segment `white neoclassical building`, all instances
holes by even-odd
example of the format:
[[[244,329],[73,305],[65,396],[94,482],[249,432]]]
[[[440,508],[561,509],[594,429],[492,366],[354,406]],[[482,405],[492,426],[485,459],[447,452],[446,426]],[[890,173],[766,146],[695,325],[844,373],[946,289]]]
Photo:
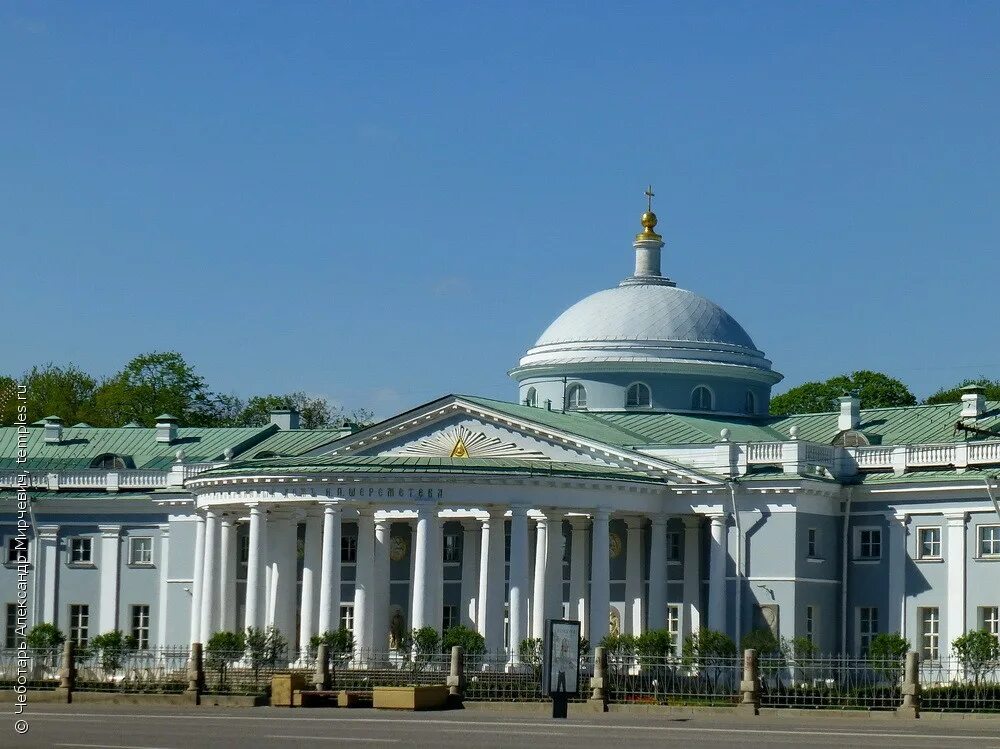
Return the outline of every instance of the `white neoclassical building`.
[[[706,626],[738,639],[752,629],[768,628],[781,637],[809,637],[822,651],[861,653],[878,631],[899,631],[930,660],[946,653],[954,636],[981,626],[1000,634],[1000,521],[995,473],[1000,467],[1000,407],[972,389],[957,404],[869,410],[848,394],[832,413],[769,416],[770,389],[782,378],[745,330],[723,309],[663,276],[655,215],[647,211],[633,243],[636,269],[626,279],[571,306],[546,329],[510,373],[519,386],[516,402],[451,394],[357,432],[299,429],[295,413],[275,412],[272,425],[254,429],[193,429],[164,415],[155,428],[96,429],[49,418],[20,439],[16,429],[0,429],[0,531],[6,555],[0,585],[14,585],[24,563],[32,594],[27,619],[54,622],[79,643],[107,629],[124,629],[149,646],[206,641],[214,631],[273,626],[302,646],[315,634],[346,625],[360,648],[386,649],[410,628],[464,625],[480,630],[492,650],[516,653],[520,640],[541,636],[546,618],[575,617],[595,645],[611,630],[632,633],[666,626],[680,638]],[[33,500],[30,532],[17,525],[18,484]],[[9,633],[20,612],[13,597],[4,603]],[[16,464],[22,438],[28,461]]]

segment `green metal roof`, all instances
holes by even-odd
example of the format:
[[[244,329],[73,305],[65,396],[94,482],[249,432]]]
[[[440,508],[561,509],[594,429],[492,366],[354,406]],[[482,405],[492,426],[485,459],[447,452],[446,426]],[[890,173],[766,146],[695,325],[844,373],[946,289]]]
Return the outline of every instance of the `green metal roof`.
[[[996,468],[984,470],[970,468],[961,473],[953,469],[925,470],[909,471],[901,475],[897,475],[892,472],[871,472],[859,474],[857,478],[859,482],[867,485],[874,484],[910,483],[932,481],[974,481],[982,487],[982,481],[988,478],[995,481],[999,470]]]
[[[276,431],[277,427],[271,425],[258,428],[177,428],[177,439],[170,443],[156,442],[156,428],[63,428],[61,441],[57,443],[44,442],[44,429],[29,429],[27,436],[27,464],[16,464],[17,430],[12,427],[0,428],[0,470],[19,468],[30,470],[72,470],[88,468],[96,457],[110,453],[131,458],[136,468],[166,470],[173,463],[177,450],[183,449],[188,463],[223,459],[226,449],[232,448],[237,455]]]
[[[539,460],[486,458],[451,458],[396,456],[314,456],[307,458],[268,458],[259,460],[241,461],[206,471],[198,475],[198,479],[237,475],[289,475],[335,473],[382,474],[415,473],[442,474],[490,474],[519,475],[535,477],[559,477],[638,481],[648,483],[663,483],[663,479],[644,472],[601,465]]]
[[[343,429],[337,428],[326,428],[322,429],[303,429],[279,431],[273,434],[246,451],[245,457],[254,458],[264,453],[272,453],[278,457],[293,457],[306,453],[342,438],[350,433]]]

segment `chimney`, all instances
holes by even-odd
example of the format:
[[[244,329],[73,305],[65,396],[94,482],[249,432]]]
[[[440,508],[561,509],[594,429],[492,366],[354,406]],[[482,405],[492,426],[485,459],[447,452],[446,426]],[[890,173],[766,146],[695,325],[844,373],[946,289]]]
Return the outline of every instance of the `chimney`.
[[[547,411],[551,411],[552,409],[552,403],[551,399],[545,399],[543,402],[544,406]]]
[[[984,390],[981,386],[975,385],[970,385],[961,388],[961,418],[968,418],[977,419],[984,415],[986,410]]]
[[[857,429],[860,424],[860,401],[855,395],[847,395],[838,398],[839,407],[838,424],[838,430],[843,431]]]
[[[177,419],[169,414],[162,414],[156,418],[156,429],[155,438],[156,442],[169,444],[174,442],[177,438]]]
[[[288,409],[275,409],[270,411],[270,423],[276,425],[281,430],[296,430],[300,428],[300,413],[294,408]]]
[[[57,444],[61,442],[62,438],[62,419],[57,416],[50,416],[44,418],[44,436],[43,438],[45,443]]]

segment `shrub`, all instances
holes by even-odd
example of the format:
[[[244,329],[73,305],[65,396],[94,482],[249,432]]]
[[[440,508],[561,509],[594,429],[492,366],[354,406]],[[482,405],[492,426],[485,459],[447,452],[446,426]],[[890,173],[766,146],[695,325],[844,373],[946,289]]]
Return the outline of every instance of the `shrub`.
[[[205,667],[217,673],[220,686],[225,683],[226,669],[243,656],[245,648],[244,634],[226,631],[218,631],[211,636],[205,648]]]
[[[888,681],[898,681],[902,676],[904,657],[910,646],[908,640],[897,632],[891,633],[879,633],[873,637],[869,648],[868,657],[874,664],[874,670]]]
[[[447,653],[455,646],[461,646],[466,654],[479,655],[485,652],[486,648],[485,639],[481,634],[470,628],[463,625],[457,625],[446,630],[442,638],[442,649]]]
[[[520,661],[524,665],[532,668],[536,675],[540,676],[543,658],[543,642],[541,638],[526,638],[520,642],[518,650]]]
[[[685,639],[682,646],[682,653],[686,660],[702,660],[714,658],[727,658],[736,656],[736,646],[732,639],[723,632],[707,629],[703,629],[698,632],[688,635]]]
[[[611,634],[609,633],[602,638],[600,645],[608,650],[609,654],[623,656],[635,654],[636,644],[636,640],[634,636],[629,634]]]
[[[334,631],[329,631],[310,637],[308,651],[310,658],[315,658],[320,644],[326,645],[328,659],[333,662],[344,661],[353,654],[355,642],[352,632],[343,626]]]
[[[754,629],[744,635],[740,642],[740,649],[745,650],[752,649],[757,650],[760,655],[765,656],[776,654],[780,651],[780,643],[772,631],[768,628]]]
[[[250,662],[250,666],[256,681],[262,668],[266,666],[274,667],[285,653],[288,644],[287,640],[277,628],[271,626],[265,629],[257,628],[247,628],[244,636],[245,652]]]
[[[118,629],[95,636],[89,643],[90,652],[100,664],[101,668],[111,676],[121,668],[127,656],[138,649],[138,642],[134,636],[124,634]]]
[[[60,648],[66,639],[62,632],[51,623],[41,623],[33,626],[28,632],[26,636],[26,643],[28,648],[43,650],[52,650]]]
[[[660,659],[673,655],[674,649],[673,635],[666,629],[648,630],[634,640],[634,648],[640,659],[640,664],[645,659],[651,660]]]
[[[958,660],[966,671],[973,679],[974,683],[978,684],[985,673],[996,668],[1000,659],[1000,640],[990,632],[984,629],[971,631],[952,640],[952,647]]]

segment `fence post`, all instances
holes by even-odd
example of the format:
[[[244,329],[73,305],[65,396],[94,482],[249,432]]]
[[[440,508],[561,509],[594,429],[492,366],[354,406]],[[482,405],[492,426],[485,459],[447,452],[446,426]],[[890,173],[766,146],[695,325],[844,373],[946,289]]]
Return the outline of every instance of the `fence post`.
[[[758,651],[754,649],[748,649],[744,651],[742,680],[740,684],[741,700],[738,706],[738,711],[745,714],[759,715],[760,700],[759,687],[759,670]]]
[[[75,687],[76,676],[75,659],[75,647],[73,641],[66,641],[63,646],[62,659],[59,674],[60,682],[56,692],[65,697],[66,704],[72,703],[72,694]]]
[[[328,656],[328,648],[327,644],[323,643],[318,645],[316,657],[316,661],[314,673],[314,685],[316,690],[321,691],[328,691],[331,687],[331,681]]]
[[[897,712],[910,717],[919,718],[921,698],[920,691],[921,691],[919,675],[919,652],[910,651],[906,653],[903,681],[901,688],[902,702]]]
[[[465,687],[464,678],[464,649],[460,646],[453,646],[451,650],[450,669],[449,675],[446,682],[449,689],[449,703],[453,705],[460,705],[464,698],[464,691]]]
[[[192,697],[194,704],[200,704],[200,697],[205,684],[204,675],[202,653],[202,644],[196,642],[191,644],[191,649],[188,667],[188,687],[185,693]]]
[[[594,650],[594,673],[590,680],[591,692],[590,703],[595,709],[599,709],[604,712],[608,712],[608,700],[606,679],[607,667],[607,651],[605,647],[599,646]]]

